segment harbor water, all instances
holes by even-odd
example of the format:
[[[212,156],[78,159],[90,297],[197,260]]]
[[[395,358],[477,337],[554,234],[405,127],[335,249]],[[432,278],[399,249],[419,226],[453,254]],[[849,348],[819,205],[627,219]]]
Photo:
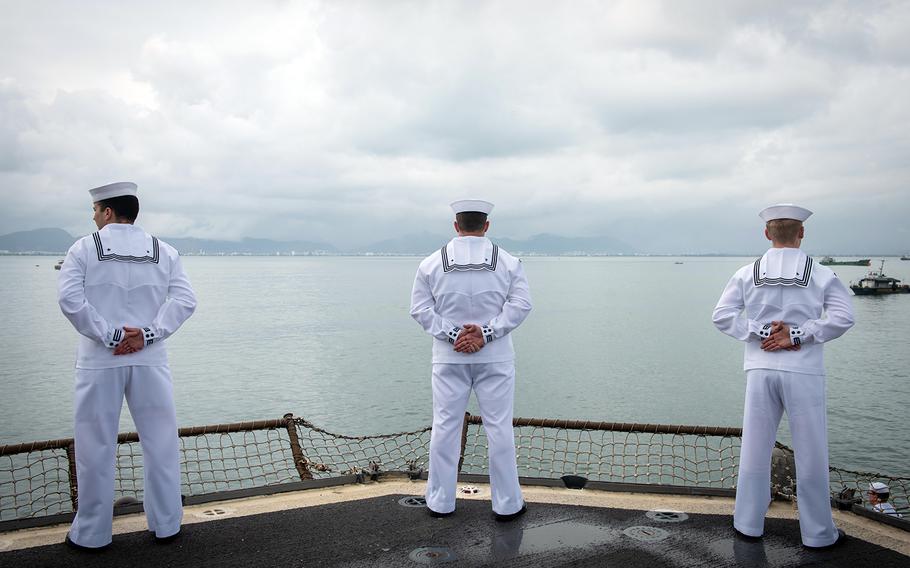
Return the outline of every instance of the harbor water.
[[[198,311],[168,343],[180,425],[188,426],[278,417],[290,411],[332,431],[355,434],[390,432],[426,426],[430,421],[430,340],[408,314],[410,289],[419,259],[412,257],[184,257],[184,264],[199,297]],[[712,307],[733,271],[755,259],[722,257],[527,257],[523,261],[531,286],[535,310],[514,335],[517,357],[516,416],[735,426],[741,425],[744,383],[742,344],[716,331],[711,322]],[[853,298],[857,324],[848,334],[827,346],[828,424],[832,465],[910,476],[910,428],[905,424],[910,395],[910,295]],[[56,256],[0,256],[0,318],[0,444],[72,436],[72,381],[77,335],[56,306]],[[887,274],[910,282],[910,263],[891,257],[884,266]],[[869,271],[867,267],[832,266],[844,281],[856,280]],[[120,430],[134,430],[125,405]],[[785,418],[778,439],[789,440]]]

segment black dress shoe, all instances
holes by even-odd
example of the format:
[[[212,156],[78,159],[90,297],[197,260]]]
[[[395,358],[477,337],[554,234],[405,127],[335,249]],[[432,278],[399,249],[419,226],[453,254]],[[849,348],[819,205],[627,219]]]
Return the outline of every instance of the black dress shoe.
[[[454,510],[450,512],[446,513],[443,513],[437,512],[427,507],[427,509],[429,516],[436,518],[445,518],[453,515],[454,514]]]
[[[509,522],[514,520],[520,517],[526,513],[528,508],[524,504],[521,509],[515,513],[505,515],[494,513],[495,519],[498,522]]]
[[[69,536],[68,532],[65,537],[65,544],[69,547],[76,550],[83,552],[94,553],[102,551],[110,547],[111,542],[101,547],[89,547],[80,545],[72,541]]]
[[[844,543],[848,538],[844,531],[840,529],[837,529],[838,533],[838,537],[836,541],[829,545],[818,547],[809,546],[804,544],[803,543],[803,547],[815,551],[822,551],[831,549],[836,547]]]
[[[743,533],[734,527],[733,529],[735,534],[735,537],[740,540],[747,542],[760,542],[763,537],[761,536],[753,536]]]
[[[176,540],[180,537],[181,533],[179,530],[178,532],[172,535],[165,537],[159,537],[155,536],[155,540],[156,544],[167,544],[172,542]]]

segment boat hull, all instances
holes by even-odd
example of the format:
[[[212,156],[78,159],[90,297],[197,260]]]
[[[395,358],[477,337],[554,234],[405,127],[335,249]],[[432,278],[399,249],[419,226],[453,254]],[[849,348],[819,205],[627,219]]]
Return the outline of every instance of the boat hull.
[[[862,260],[850,261],[821,261],[820,264],[827,266],[871,266],[871,259],[860,259]]]
[[[855,295],[874,295],[897,294],[910,293],[910,286],[906,285],[902,285],[895,288],[867,288],[855,286],[850,287]]]

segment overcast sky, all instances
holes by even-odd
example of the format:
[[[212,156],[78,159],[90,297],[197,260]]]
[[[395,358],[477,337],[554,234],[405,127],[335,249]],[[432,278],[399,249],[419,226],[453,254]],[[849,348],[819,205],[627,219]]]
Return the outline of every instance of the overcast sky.
[[[451,216],[447,203],[459,197],[481,197],[495,202],[492,235],[520,238],[543,232],[574,236],[610,235],[652,252],[754,251],[765,248],[757,211],[767,204],[792,200],[817,212],[807,223],[806,249],[840,252],[910,252],[910,2],[753,1],[394,2],[62,2],[0,0],[0,233],[55,226],[80,235],[93,230],[87,188],[128,179],[140,184],[142,226],[159,235],[238,239],[244,236],[327,241],[343,247],[418,231],[449,232]]]

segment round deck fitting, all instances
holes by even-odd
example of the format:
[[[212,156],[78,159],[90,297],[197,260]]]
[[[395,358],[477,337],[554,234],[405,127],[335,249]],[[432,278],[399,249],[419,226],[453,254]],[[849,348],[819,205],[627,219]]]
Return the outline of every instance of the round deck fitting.
[[[684,512],[669,510],[651,510],[646,513],[646,516],[653,521],[667,523],[675,523],[682,522],[688,519],[688,515]]]
[[[426,507],[426,499],[422,496],[410,496],[402,498],[398,501],[398,504],[405,507],[424,508]]]
[[[652,543],[661,541],[667,538],[670,533],[663,529],[655,527],[645,526],[633,526],[622,531],[625,535],[642,542]]]
[[[194,513],[194,516],[204,519],[213,519],[215,518],[229,516],[235,512],[234,510],[222,507],[212,507],[214,508],[207,509]]]
[[[422,547],[412,551],[409,555],[410,560],[422,564],[434,564],[452,562],[457,560],[455,553],[447,547]]]

